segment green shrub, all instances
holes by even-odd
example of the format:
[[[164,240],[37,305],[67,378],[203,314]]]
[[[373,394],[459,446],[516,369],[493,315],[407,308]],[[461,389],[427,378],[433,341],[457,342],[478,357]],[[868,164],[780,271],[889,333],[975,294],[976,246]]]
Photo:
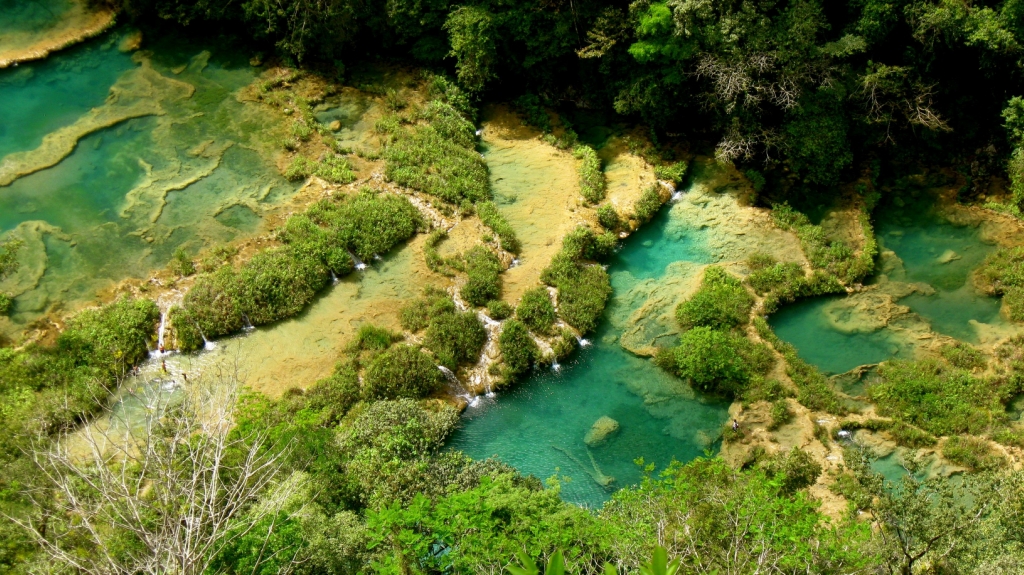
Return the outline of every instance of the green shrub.
[[[965,370],[947,366],[940,361],[929,359],[918,361],[894,360],[881,365],[878,370],[879,380],[868,386],[867,395],[875,403],[879,414],[914,425],[936,435],[979,434],[989,430],[996,416],[1004,412],[1002,403],[1010,392],[1005,385],[974,377]]]
[[[937,439],[933,435],[913,426],[907,424],[901,421],[895,421],[887,428],[894,441],[903,446],[916,449],[933,446],[937,443]]]
[[[318,381],[306,392],[307,404],[308,408],[319,413],[323,419],[322,424],[329,426],[337,425],[345,414],[362,398],[362,392],[356,367],[352,362],[339,362],[335,367],[331,375]]]
[[[655,177],[661,180],[671,181],[673,185],[677,187],[682,184],[688,168],[688,163],[684,160],[668,165],[655,166],[654,171]]]
[[[758,376],[759,377],[752,377],[742,396],[743,403],[747,405],[759,401],[763,401],[776,402],[782,399],[793,395],[791,391],[780,381],[776,379],[770,379]]]
[[[556,339],[552,343],[552,351],[556,359],[563,359],[567,357],[576,349],[578,342],[576,335],[573,331],[567,328],[562,328]]]
[[[419,348],[407,345],[396,345],[375,357],[366,368],[364,375],[364,396],[368,398],[381,399],[410,398],[414,399],[425,397],[440,389],[443,379],[443,375],[428,355],[422,352]]]
[[[176,332],[179,348],[183,351],[191,351],[202,347],[205,339],[211,339],[239,331],[245,325],[241,307],[238,301],[236,292],[237,276],[231,266],[225,266],[212,273],[205,273],[198,276],[192,287],[184,296],[181,308],[172,311],[171,320]]]
[[[957,343],[943,346],[940,351],[941,355],[952,365],[957,368],[968,370],[979,369],[983,369],[987,363],[984,355],[978,350],[968,344],[957,342]]]
[[[563,252],[554,257],[551,265],[542,272],[542,281],[558,289],[559,315],[564,321],[582,333],[587,333],[595,328],[604,310],[607,299],[611,292],[610,279],[607,272],[599,265],[589,265],[572,260]]]
[[[424,223],[419,211],[403,196],[385,193],[376,193],[364,190],[345,202],[334,226],[347,241],[349,247],[360,259],[368,260],[374,256],[385,254],[396,245],[412,236]]]
[[[775,359],[764,346],[756,344],[739,335],[706,327],[695,327],[682,334],[679,345],[675,351],[674,364],[677,375],[690,381],[693,386],[702,391],[721,394],[732,397],[742,393],[754,375],[768,373]]]
[[[474,125],[452,106],[439,100],[434,100],[428,103],[422,115],[437,132],[444,138],[464,148],[471,149],[475,146],[476,138]]]
[[[775,455],[765,466],[768,474],[782,478],[781,493],[791,495],[814,484],[823,471],[822,466],[815,461],[807,452],[797,447],[793,447],[788,453]]]
[[[655,216],[662,206],[662,200],[659,187],[659,184],[654,184],[644,190],[641,196],[634,205],[633,209],[635,219],[642,223],[650,221]]]
[[[365,323],[359,327],[353,340],[348,346],[351,351],[383,351],[387,349],[394,343],[403,339],[403,336],[388,329],[371,324]]]
[[[541,100],[536,94],[528,93],[517,98],[513,103],[516,110],[523,119],[524,123],[537,128],[546,133],[551,132],[552,128],[550,117]]]
[[[439,109],[430,112],[432,104],[427,111],[436,115],[432,124],[415,128],[410,134],[398,130],[391,132],[398,134],[396,141],[385,148],[383,155],[386,163],[385,174],[388,179],[397,183],[438,197],[450,203],[459,204],[464,198],[474,202],[490,199],[490,192],[487,165],[473,147],[472,125],[464,121],[456,121],[452,115]]]
[[[511,381],[527,372],[540,355],[539,349],[529,332],[528,328],[522,323],[514,319],[510,319],[504,323],[498,342],[504,365],[504,374],[507,381]]]
[[[57,347],[63,353],[68,353],[95,366],[101,367],[112,375],[122,375],[148,355],[148,342],[153,333],[160,315],[159,309],[152,300],[123,298],[98,309],[84,310],[69,320],[63,332],[58,336]]]
[[[701,326],[725,329],[744,325],[748,322],[753,300],[752,296],[745,290],[741,282],[723,269],[716,266],[706,268],[701,286],[690,299],[680,304],[676,310],[676,319],[683,328]]]
[[[949,461],[975,471],[987,471],[999,469],[1006,465],[1006,459],[991,447],[988,441],[982,438],[966,436],[955,436],[947,439],[942,448],[942,454]]]
[[[744,174],[750,182],[752,187],[755,192],[761,192],[764,188],[767,182],[763,174],[757,170],[749,169],[744,172]]]
[[[412,332],[417,332],[427,327],[431,318],[446,314],[454,314],[457,308],[450,295],[445,291],[436,287],[428,286],[421,297],[408,303],[400,312],[400,320],[403,328]]]
[[[484,246],[476,245],[465,254],[466,268],[468,278],[461,291],[462,297],[470,304],[476,306],[485,306],[489,300],[495,299],[500,295],[501,281],[500,274],[502,270],[501,262],[496,255]]]
[[[435,354],[441,364],[453,370],[461,363],[475,362],[479,357],[482,349],[487,340],[487,333],[482,323],[473,312],[437,314],[431,318],[424,337],[424,346]]]
[[[523,295],[516,309],[516,317],[533,332],[541,334],[548,334],[556,319],[555,310],[547,291],[543,286],[526,291]]]
[[[586,145],[577,145],[572,152],[574,156],[581,161],[579,168],[579,182],[581,194],[587,201],[593,204],[601,201],[605,197],[606,184],[600,161],[594,149]]]
[[[498,321],[503,320],[511,316],[513,312],[513,307],[509,304],[501,300],[490,300],[487,305],[487,315],[493,319]]]
[[[170,270],[181,277],[190,276],[196,272],[196,268],[192,259],[184,249],[180,247],[175,250],[169,265]]]
[[[288,219],[284,228],[279,237],[294,249],[296,253],[313,258],[331,272],[338,276],[342,276],[352,272],[355,267],[345,241],[331,230],[321,227],[308,214],[297,214]]]
[[[844,282],[851,283],[861,280],[873,271],[874,259],[878,252],[877,243],[868,215],[864,213],[858,214],[859,222],[866,243],[858,255],[840,239],[828,237],[821,226],[811,224],[807,216],[795,210],[786,203],[772,205],[772,221],[781,229],[794,231],[800,240],[803,251],[814,268],[822,270]]]
[[[622,223],[616,210],[611,204],[606,204],[599,207],[597,211],[597,216],[599,224],[606,229],[610,231],[617,231],[620,227]]]
[[[329,278],[326,268],[312,257],[296,252],[289,247],[265,250],[258,253],[242,266],[233,288],[235,298],[239,311],[247,316],[252,325],[262,325],[295,315],[300,312],[327,283]]]
[[[484,202],[479,202],[476,207],[479,216],[482,222],[492,230],[499,238],[502,249],[512,253],[519,253],[521,247],[514,230],[512,227],[492,202],[488,201]]]
[[[9,315],[13,308],[14,301],[12,297],[5,293],[0,292],[0,317]]]
[[[793,414],[789,408],[787,401],[784,399],[780,399],[772,403],[770,414],[770,421],[768,426],[768,430],[773,431],[793,420]]]

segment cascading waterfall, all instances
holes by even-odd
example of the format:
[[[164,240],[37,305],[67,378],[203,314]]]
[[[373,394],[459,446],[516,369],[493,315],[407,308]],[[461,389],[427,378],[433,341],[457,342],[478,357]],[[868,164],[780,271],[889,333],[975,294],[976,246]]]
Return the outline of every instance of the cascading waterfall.
[[[588,339],[577,336],[577,340],[578,344],[581,348],[585,348],[590,346],[592,342]]]
[[[556,373],[561,371],[562,366],[556,361],[552,362],[551,369]]]
[[[455,373],[444,365],[437,365],[438,369],[443,373],[448,381],[457,392],[457,396],[466,400],[470,407],[476,407],[480,401],[479,396],[472,395],[461,383]]]
[[[355,270],[359,271],[363,271],[367,268],[367,264],[366,264],[355,255],[354,253],[350,252],[350,256],[354,262]]]

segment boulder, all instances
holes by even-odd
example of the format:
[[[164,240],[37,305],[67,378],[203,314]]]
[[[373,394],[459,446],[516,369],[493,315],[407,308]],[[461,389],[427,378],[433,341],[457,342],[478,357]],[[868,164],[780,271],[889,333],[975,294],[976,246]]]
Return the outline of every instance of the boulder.
[[[961,259],[961,256],[951,249],[947,249],[935,260],[941,264],[946,264],[951,262],[957,260]]]
[[[330,122],[329,127],[330,130],[336,132],[340,130],[341,128],[341,122],[338,120],[333,120],[335,121]]]
[[[603,443],[610,437],[619,431],[621,425],[615,420],[606,416],[601,416],[592,426],[585,436],[584,441],[588,446],[594,446]]]

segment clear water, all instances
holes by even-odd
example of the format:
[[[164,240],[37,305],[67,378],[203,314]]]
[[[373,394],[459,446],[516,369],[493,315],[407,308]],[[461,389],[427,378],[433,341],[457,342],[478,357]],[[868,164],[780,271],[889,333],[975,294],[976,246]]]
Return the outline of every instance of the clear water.
[[[910,210],[898,211],[891,209],[883,211],[878,223],[879,245],[895,252],[902,261],[906,274],[905,281],[927,283],[935,289],[935,295],[914,294],[899,301],[929,321],[935,331],[972,343],[977,343],[977,335],[970,322],[1000,323],[1000,300],[976,292],[968,277],[996,247],[981,241],[978,227],[955,226],[928,212],[920,217],[910,217]],[[950,249],[958,258],[941,264],[939,258]]]
[[[73,124],[91,109],[105,105],[112,86],[123,91],[119,99],[134,98],[159,102],[166,114],[128,120],[80,138],[73,152],[54,166],[20,178],[0,189],[0,232],[25,240],[20,271],[0,284],[0,289],[16,296],[12,318],[0,320],[0,334],[15,338],[25,326],[47,312],[71,310],[90,303],[120,280],[144,277],[165,265],[179,246],[191,253],[261,231],[265,215],[293,194],[297,187],[281,177],[273,161],[284,126],[258,104],[239,101],[236,94],[260,72],[250,66],[243,53],[187,39],[169,29],[147,35],[146,53],[124,54],[116,48],[124,31],[111,33],[37,63],[0,71],[0,161],[7,154],[37,150],[46,134]],[[195,89],[191,97],[179,98],[185,84]],[[145,73],[145,64],[157,72],[153,81]]]
[[[776,335],[796,348],[801,358],[828,374],[844,373],[861,365],[876,363],[909,353],[899,338],[889,330],[883,329],[866,333],[845,333],[834,328],[829,321],[824,308],[834,302],[836,298],[813,298],[787,305],[770,318],[770,323]]]
[[[891,206],[880,209],[876,230],[881,248],[892,250],[902,262],[887,278],[892,281],[929,284],[934,290],[933,295],[915,293],[897,300],[930,324],[932,330],[971,343],[978,343],[978,333],[972,323],[999,324],[1004,322],[999,313],[1000,302],[975,290],[969,279],[970,272],[979,266],[994,247],[981,241],[978,227],[952,225],[931,211],[928,206],[917,205],[901,209]],[[869,332],[846,333],[835,328],[825,312],[837,299],[829,297],[802,301],[784,308],[771,317],[770,322],[778,336],[796,347],[801,357],[827,373],[842,373],[860,365],[875,363],[895,357],[912,357],[912,344],[894,330],[884,328]],[[943,256],[954,252],[955,258],[942,264]]]
[[[642,475],[635,461],[639,457],[662,468],[672,460],[686,461],[718,448],[718,434],[727,418],[728,403],[696,395],[687,385],[656,367],[650,359],[634,356],[619,345],[621,330],[614,321],[604,321],[592,337],[593,345],[578,352],[557,371],[549,369],[534,374],[511,391],[467,410],[461,427],[449,444],[475,458],[495,457],[541,479],[555,476],[572,478],[561,487],[564,500],[598,508],[615,489],[637,482]],[[710,262],[712,257],[702,246],[700,230],[693,230],[672,217],[672,209],[666,208],[643,231],[629,238],[609,267],[614,291],[606,316],[610,318],[627,317],[637,303],[629,293],[640,281],[659,278],[672,261]],[[595,421],[605,415],[620,422],[620,431],[604,444],[588,448],[583,439]],[[602,476],[613,476],[616,480],[605,487],[596,480]]]

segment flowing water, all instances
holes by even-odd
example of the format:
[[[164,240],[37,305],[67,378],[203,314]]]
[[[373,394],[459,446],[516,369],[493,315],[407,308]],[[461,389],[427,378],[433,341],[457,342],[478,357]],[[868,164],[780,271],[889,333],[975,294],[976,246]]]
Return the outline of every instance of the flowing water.
[[[593,336],[594,344],[583,348],[557,369],[538,371],[509,392],[470,408],[449,445],[476,458],[496,457],[524,472],[541,478],[569,476],[572,480],[562,485],[562,496],[570,502],[598,507],[618,488],[637,482],[642,475],[635,459],[639,458],[662,467],[673,460],[687,461],[717,447],[719,431],[727,418],[727,403],[698,396],[682,382],[656,367],[650,359],[635,356],[619,345],[624,322],[645,300],[634,293],[634,289],[648,281],[662,278],[671,263],[710,263],[714,258],[703,245],[704,235],[679,221],[680,210],[665,208],[656,219],[628,240],[609,266],[614,291],[604,321]],[[620,430],[604,443],[589,447],[583,440],[593,424],[604,415],[618,421]]]
[[[892,206],[878,210],[877,235],[881,250],[891,250],[896,257],[883,256],[873,282],[881,293],[890,293],[897,304],[909,308],[911,320],[925,322],[932,331],[971,343],[979,343],[979,334],[988,326],[1002,326],[1006,323],[999,314],[1000,301],[976,291],[968,275],[996,248],[982,241],[979,227],[953,225],[933,211],[918,206],[901,209]],[[856,316],[876,313],[884,300],[866,300],[859,310],[855,304],[857,296],[815,298],[787,306],[771,317],[770,322],[779,337],[795,346],[802,357],[827,373],[842,373],[861,365],[875,363],[892,358],[913,358],[915,351],[915,332],[907,327],[908,319],[896,320],[887,325],[881,320],[858,321]]]
[[[179,246],[191,253],[258,232],[265,215],[292,196],[297,187],[281,178],[274,163],[275,144],[283,134],[283,126],[259,104],[242,101],[238,95],[259,73],[240,52],[199,43],[164,30],[140,52],[126,53],[117,48],[126,33],[120,30],[43,60],[0,71],[0,185],[0,216],[0,232],[23,240],[20,270],[1,285],[0,289],[16,297],[11,318],[0,320],[0,333],[12,338],[45,313],[88,305],[104,291],[125,278],[143,278],[166,264]]]

